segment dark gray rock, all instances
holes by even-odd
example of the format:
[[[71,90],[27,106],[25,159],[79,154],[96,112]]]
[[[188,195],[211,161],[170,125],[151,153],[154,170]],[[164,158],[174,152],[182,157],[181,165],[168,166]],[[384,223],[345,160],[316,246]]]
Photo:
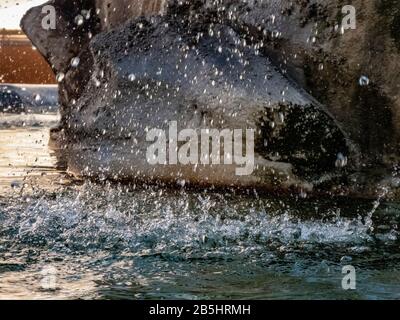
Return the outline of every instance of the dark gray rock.
[[[23,19],[22,28],[57,71],[66,74],[60,85],[60,96],[62,119],[59,142],[69,149],[69,168],[79,175],[126,180],[164,181],[171,182],[182,179],[195,184],[241,186],[274,189],[302,188],[361,196],[372,196],[391,183],[387,177],[398,162],[399,125],[396,120],[399,107],[399,82],[396,76],[399,64],[397,29],[398,3],[389,1],[371,2],[352,1],[357,10],[357,29],[340,33],[341,9],[345,3],[326,1],[244,1],[230,0],[208,1],[123,1],[119,3],[98,0],[85,2],[53,1],[58,10],[58,29],[49,33],[39,29],[40,8],[32,9]],[[152,167],[146,161],[145,131],[150,128],[166,128],[167,121],[178,121],[180,128],[256,128],[257,169],[251,177],[241,178],[234,175],[232,168],[224,166],[198,169],[166,166]],[[82,8],[93,13],[82,26],[74,26],[74,20]],[[71,68],[70,60],[79,56],[81,63],[78,68]],[[359,80],[363,75],[369,78],[368,86],[359,86]],[[134,18],[138,15],[152,15],[162,13],[162,17]]]

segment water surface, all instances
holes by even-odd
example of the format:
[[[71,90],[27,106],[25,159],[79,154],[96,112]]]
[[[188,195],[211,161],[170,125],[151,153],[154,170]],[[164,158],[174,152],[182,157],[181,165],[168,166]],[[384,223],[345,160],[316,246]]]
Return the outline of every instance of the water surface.
[[[54,113],[22,115],[0,115],[0,299],[156,299],[216,299],[223,298],[246,299],[400,299],[400,256],[398,224],[400,220],[399,204],[378,201],[361,201],[338,199],[271,198],[254,194],[234,194],[230,192],[214,192],[166,189],[153,187],[112,185],[107,183],[99,184],[71,179],[48,146],[49,128],[57,124],[58,115]],[[353,264],[357,271],[357,289],[353,291],[342,290],[342,267]]]

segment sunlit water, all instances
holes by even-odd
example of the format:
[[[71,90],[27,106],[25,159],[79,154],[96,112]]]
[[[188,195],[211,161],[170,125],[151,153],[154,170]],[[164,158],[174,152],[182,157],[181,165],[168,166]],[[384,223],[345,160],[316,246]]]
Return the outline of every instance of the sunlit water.
[[[368,201],[284,198],[279,199],[249,194],[164,189],[155,187],[121,186],[74,181],[63,171],[53,152],[48,148],[49,128],[57,123],[58,116],[53,114],[19,116],[0,115],[0,298],[49,299],[93,298],[100,299],[143,299],[164,298],[193,299],[229,298],[242,299],[400,299],[400,244],[397,226],[400,220],[400,205]],[[351,264],[357,271],[357,289],[353,291],[342,290],[342,267]]]

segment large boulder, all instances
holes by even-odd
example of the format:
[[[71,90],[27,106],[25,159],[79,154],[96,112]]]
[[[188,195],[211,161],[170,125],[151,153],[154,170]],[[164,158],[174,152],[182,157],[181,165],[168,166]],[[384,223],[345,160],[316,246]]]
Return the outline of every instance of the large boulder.
[[[395,76],[399,64],[398,3],[391,1],[362,2],[353,0],[357,15],[357,29],[344,31],[341,27],[343,3],[324,0],[314,1],[244,1],[232,0],[206,1],[104,1],[54,1],[48,2],[55,6],[57,14],[57,30],[43,30],[40,25],[42,14],[41,7],[31,9],[22,20],[22,27],[59,76],[62,120],[57,140],[68,152],[70,170],[79,175],[120,180],[175,182],[219,186],[238,186],[272,190],[303,189],[371,197],[382,190],[376,187],[396,185],[390,174],[398,159],[399,126],[396,121],[399,108],[398,81]],[[233,165],[200,166],[194,165],[150,165],[146,156],[149,145],[145,134],[153,128],[168,130],[172,121],[177,121],[178,129],[255,129],[256,167],[250,176],[238,176]],[[80,15],[84,18],[83,23],[76,23]],[[80,61],[77,67],[71,60]]]

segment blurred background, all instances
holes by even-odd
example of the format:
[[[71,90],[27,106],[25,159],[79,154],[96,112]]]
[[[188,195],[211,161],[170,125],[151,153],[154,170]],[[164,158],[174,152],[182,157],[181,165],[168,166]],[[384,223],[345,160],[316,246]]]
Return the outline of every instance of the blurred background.
[[[56,82],[52,71],[50,67],[44,59],[23,33],[19,27],[20,21],[26,11],[31,7],[47,2],[43,0],[0,0],[0,83],[29,84],[53,84]]]
[[[58,90],[52,69],[41,55],[35,48],[19,27],[20,22],[23,16],[31,7],[39,5],[47,1],[41,0],[0,0],[0,198],[2,194],[9,195],[14,185],[23,185],[23,181],[29,176],[47,176],[47,168],[51,168],[56,161],[48,148],[49,134],[49,128],[58,125]]]

